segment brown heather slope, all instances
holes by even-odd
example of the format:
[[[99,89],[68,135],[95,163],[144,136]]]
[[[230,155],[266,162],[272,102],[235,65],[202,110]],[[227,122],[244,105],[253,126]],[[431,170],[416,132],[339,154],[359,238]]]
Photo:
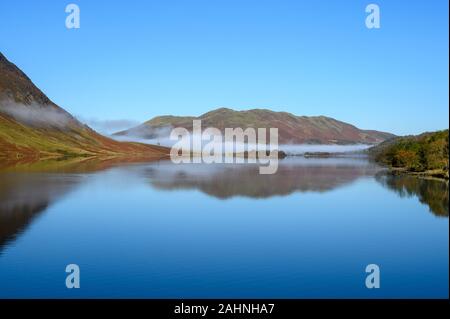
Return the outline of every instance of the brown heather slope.
[[[48,157],[99,156],[115,156],[160,158],[168,155],[169,149],[162,147],[136,143],[119,142],[103,136],[99,134],[87,126],[82,124],[69,113],[55,104],[41,91],[31,81],[22,71],[9,61],[0,52],[0,159],[23,158],[43,159]]]
[[[192,130],[192,120],[197,119],[202,120],[202,128],[213,127],[220,129],[223,133],[225,128],[233,128],[240,127],[244,129],[249,127],[258,128],[278,128],[280,143],[293,144],[353,144],[357,143],[372,144],[376,144],[393,137],[393,134],[371,130],[362,130],[352,125],[324,116],[298,116],[285,112],[276,112],[265,109],[255,109],[244,111],[237,111],[226,108],[220,108],[196,117],[162,116],[156,117],[134,128],[116,133],[116,135],[125,135],[149,138],[153,138],[163,129],[169,127],[184,127],[189,130]]]

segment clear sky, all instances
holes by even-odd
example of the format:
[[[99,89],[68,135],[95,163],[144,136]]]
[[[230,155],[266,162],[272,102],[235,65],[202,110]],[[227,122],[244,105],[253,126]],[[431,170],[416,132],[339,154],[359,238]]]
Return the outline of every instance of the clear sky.
[[[448,0],[402,0],[376,1],[381,11],[381,29],[367,29],[365,25],[365,8],[372,0],[294,0],[252,1],[244,0],[126,1],[60,0],[34,1],[0,1],[0,51],[27,74],[52,100],[73,114],[85,119],[145,121],[158,114],[198,115],[218,107],[228,107],[236,109],[263,108],[303,115],[327,115],[363,128],[383,130],[399,134],[413,134],[429,130],[448,128],[449,103],[448,88],[449,83]],[[71,2],[79,5],[81,12],[81,28],[69,30],[65,26],[65,6]]]

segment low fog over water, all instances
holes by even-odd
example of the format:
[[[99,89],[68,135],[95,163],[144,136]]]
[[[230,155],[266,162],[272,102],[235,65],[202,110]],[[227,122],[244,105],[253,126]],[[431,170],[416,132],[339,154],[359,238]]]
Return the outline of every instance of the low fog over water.
[[[301,155],[307,153],[319,152],[336,153],[348,153],[361,151],[369,148],[373,145],[363,144],[340,145],[332,144],[282,144],[277,148],[283,151],[288,155]],[[125,136],[110,136],[110,137],[120,141],[130,141],[171,147],[179,141],[170,140],[166,134],[156,138],[147,139],[124,135]],[[244,145],[246,150],[250,151],[256,149],[257,144],[246,144]],[[234,146],[229,143],[224,143],[225,151],[232,151]],[[185,145],[190,147],[193,151],[200,151],[197,149],[193,149],[192,144],[192,138],[195,137],[191,135],[190,145]],[[203,140],[202,146],[206,145],[210,141],[206,140]],[[243,147],[241,143],[240,145],[235,145],[234,150],[239,146]]]

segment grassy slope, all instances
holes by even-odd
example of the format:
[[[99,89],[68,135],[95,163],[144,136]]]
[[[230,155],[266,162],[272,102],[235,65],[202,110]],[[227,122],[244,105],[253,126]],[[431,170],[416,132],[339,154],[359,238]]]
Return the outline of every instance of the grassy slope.
[[[109,156],[115,155],[120,156],[137,156],[162,157],[168,154],[168,150],[162,147],[146,145],[137,143],[126,143],[118,142],[102,136],[87,127],[83,128],[76,127],[63,130],[52,128],[34,128],[21,124],[9,117],[0,113],[0,158],[17,158],[30,157],[36,159],[50,157],[65,157],[102,155]]]

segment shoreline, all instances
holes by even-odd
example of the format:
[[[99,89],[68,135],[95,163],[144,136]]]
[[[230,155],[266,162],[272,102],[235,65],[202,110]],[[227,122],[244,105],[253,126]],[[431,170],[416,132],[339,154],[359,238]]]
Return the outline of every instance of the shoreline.
[[[405,175],[419,177],[417,178],[431,179],[445,181],[449,182],[449,178],[448,171],[446,172],[443,170],[429,170],[421,172],[416,172],[407,170],[406,168],[386,167],[388,171],[389,174],[399,176]]]

